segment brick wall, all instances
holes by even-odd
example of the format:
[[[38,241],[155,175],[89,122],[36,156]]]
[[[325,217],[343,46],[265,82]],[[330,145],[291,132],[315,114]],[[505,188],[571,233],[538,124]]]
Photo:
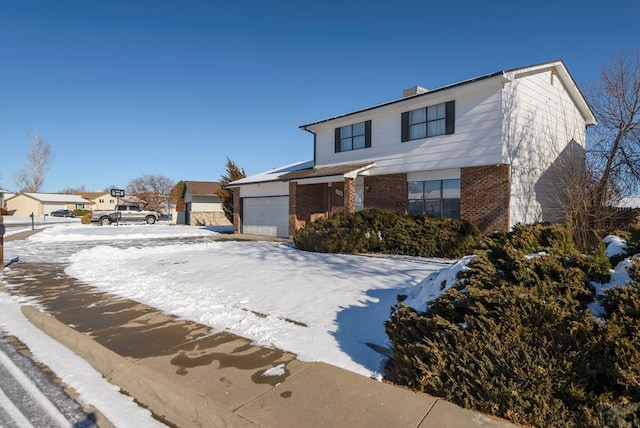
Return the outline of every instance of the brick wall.
[[[355,213],[355,178],[345,178],[344,186],[343,209],[348,213]]]
[[[191,212],[189,218],[191,226],[227,226],[231,225],[223,212]]]
[[[323,183],[317,184],[300,185],[292,182],[289,185],[289,231],[291,235],[295,230],[304,226],[319,216],[327,216],[327,184]]]
[[[375,208],[392,210],[400,214],[407,214],[408,197],[407,174],[389,174],[391,175],[373,176],[364,176],[364,183],[365,188],[364,197],[364,208]]]
[[[241,205],[240,192],[240,188],[232,188],[233,196],[233,221],[234,231],[239,234],[242,229]]]
[[[483,233],[495,230],[507,230],[509,226],[509,200],[510,186],[508,165],[461,168],[461,199],[460,203],[461,217],[476,224]]]

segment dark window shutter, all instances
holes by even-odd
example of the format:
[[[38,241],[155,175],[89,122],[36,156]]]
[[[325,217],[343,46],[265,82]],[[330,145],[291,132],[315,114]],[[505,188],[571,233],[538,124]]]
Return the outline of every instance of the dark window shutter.
[[[340,128],[335,128],[335,153],[337,153],[341,151],[340,131]]]
[[[446,129],[445,134],[453,134],[455,130],[455,124],[454,126],[455,118],[455,101],[446,102],[446,110],[445,125]]]
[[[365,148],[370,148],[371,146],[371,120],[367,120],[366,122],[365,120]]]
[[[409,141],[409,112],[403,112],[401,116],[401,142],[404,142]]]

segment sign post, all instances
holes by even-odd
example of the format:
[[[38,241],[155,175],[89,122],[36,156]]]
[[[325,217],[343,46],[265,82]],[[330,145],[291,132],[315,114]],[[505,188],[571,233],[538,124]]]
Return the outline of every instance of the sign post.
[[[115,212],[116,222],[116,226],[120,225],[119,224],[119,214],[118,210],[119,202],[119,198],[125,196],[125,190],[123,189],[115,189],[115,188],[110,191],[112,197],[116,197],[116,207]]]

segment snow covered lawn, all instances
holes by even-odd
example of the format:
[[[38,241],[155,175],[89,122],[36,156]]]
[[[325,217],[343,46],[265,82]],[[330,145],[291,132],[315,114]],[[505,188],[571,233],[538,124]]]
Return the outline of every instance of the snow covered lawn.
[[[289,244],[258,242],[226,242],[211,240],[198,240],[192,243],[171,241],[162,238],[205,236],[214,233],[200,228],[160,225],[134,225],[111,227],[66,224],[50,227],[26,240],[9,242],[9,252],[25,261],[32,257],[36,259],[68,262],[67,273],[104,291],[141,302],[178,316],[210,326],[216,330],[227,330],[266,346],[274,346],[296,354],[302,361],[323,361],[367,376],[380,377],[385,358],[370,348],[367,343],[389,347],[383,325],[397,296],[448,264],[442,261],[403,257],[378,257],[311,253],[299,251]],[[74,248],[75,243],[80,249],[61,258],[59,247]]]

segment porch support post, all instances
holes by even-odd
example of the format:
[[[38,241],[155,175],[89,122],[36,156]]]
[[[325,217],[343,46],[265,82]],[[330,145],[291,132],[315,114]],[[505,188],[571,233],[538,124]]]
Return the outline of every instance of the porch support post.
[[[297,182],[289,182],[289,234],[292,237],[297,227]]]
[[[231,189],[233,196],[233,224],[235,233],[240,233],[242,229],[242,220],[240,192],[240,187]]]
[[[355,178],[351,178],[345,177],[344,186],[344,209],[346,213],[355,213]]]

